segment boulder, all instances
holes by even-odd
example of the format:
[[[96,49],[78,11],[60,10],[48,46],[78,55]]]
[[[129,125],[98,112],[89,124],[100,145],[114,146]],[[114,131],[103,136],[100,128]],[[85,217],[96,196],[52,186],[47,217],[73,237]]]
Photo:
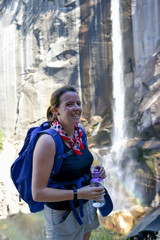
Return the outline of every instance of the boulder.
[[[118,211],[114,212],[108,216],[104,218],[100,217],[100,220],[103,226],[113,232],[117,233],[121,235],[125,235],[130,232],[133,227],[133,222],[134,218],[132,214],[128,211],[127,210],[125,211]]]

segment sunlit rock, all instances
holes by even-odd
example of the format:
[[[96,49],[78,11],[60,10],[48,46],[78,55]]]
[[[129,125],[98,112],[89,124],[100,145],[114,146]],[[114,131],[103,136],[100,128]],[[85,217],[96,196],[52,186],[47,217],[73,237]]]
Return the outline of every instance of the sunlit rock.
[[[95,116],[91,116],[90,121],[90,122],[93,126],[101,122],[102,121],[102,117],[97,115],[93,115]]]
[[[133,227],[133,222],[134,218],[130,212],[128,211],[120,211],[118,212],[114,212],[105,218],[100,217],[100,219],[104,227],[105,227],[111,231],[115,232],[119,234],[125,235],[125,234],[129,233],[129,232]]]
[[[141,219],[144,214],[144,207],[143,207],[140,205],[137,205],[133,206],[130,210],[130,212],[134,218],[135,219],[137,219],[141,217]]]

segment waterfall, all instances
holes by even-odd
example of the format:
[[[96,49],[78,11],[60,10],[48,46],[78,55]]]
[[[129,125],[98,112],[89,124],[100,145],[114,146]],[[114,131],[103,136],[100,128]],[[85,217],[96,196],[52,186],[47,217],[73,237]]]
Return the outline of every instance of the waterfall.
[[[125,146],[126,141],[125,130],[124,118],[125,114],[125,94],[124,79],[123,68],[124,70],[123,61],[122,38],[120,22],[120,0],[112,0],[111,3],[111,9],[112,31],[112,41],[113,63],[112,73],[113,91],[113,101],[114,99],[113,108],[113,126],[112,143],[112,147],[111,151],[113,158],[116,162],[121,160]]]
[[[125,125],[124,121],[125,119],[125,94],[123,61],[123,55],[122,38],[120,22],[120,0],[111,0],[111,10],[112,32],[112,47],[113,61],[112,72],[113,94],[113,122],[112,141],[112,145],[107,154],[104,156],[105,168],[107,172],[107,177],[105,181],[105,185],[111,195],[114,205],[114,209],[120,209],[125,208],[128,204],[128,188],[126,191],[126,185],[131,182],[127,175],[127,170],[123,169],[122,165],[125,147],[127,139]]]

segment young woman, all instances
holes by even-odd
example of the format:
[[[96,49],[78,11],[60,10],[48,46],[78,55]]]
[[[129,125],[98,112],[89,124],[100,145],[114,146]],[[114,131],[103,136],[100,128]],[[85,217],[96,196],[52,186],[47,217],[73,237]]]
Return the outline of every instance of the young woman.
[[[52,94],[50,104],[51,104],[47,111],[47,117],[49,121],[52,121],[51,128],[55,129],[60,135],[63,141],[64,151],[67,152],[72,149],[73,151],[73,155],[69,156],[64,159],[60,170],[56,176],[54,176],[54,181],[60,181],[65,182],[84,177],[85,179],[83,182],[81,187],[77,189],[71,185],[65,186],[65,189],[47,187],[50,176],[54,163],[54,157],[56,152],[56,148],[54,140],[50,135],[45,134],[41,135],[37,142],[34,152],[33,161],[32,190],[33,199],[36,201],[40,201],[45,202],[44,213],[45,217],[46,235],[47,240],[89,240],[91,231],[99,226],[99,223],[96,210],[91,204],[91,200],[96,200],[102,196],[104,196],[105,191],[103,187],[92,187],[89,185],[91,177],[91,168],[93,161],[93,157],[88,148],[82,142],[82,133],[83,131],[79,123],[81,115],[81,102],[77,91],[73,86],[67,85],[57,90]],[[73,200],[77,213],[80,214],[79,199],[83,199],[83,211],[84,215],[81,219],[83,224],[79,224],[73,212],[68,200]],[[104,168],[99,165],[95,167],[99,169],[101,178],[106,178]]]

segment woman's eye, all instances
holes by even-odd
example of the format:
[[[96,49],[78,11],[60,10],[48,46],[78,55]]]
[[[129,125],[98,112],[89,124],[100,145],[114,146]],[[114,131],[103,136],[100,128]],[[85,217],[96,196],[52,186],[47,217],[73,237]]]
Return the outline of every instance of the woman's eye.
[[[76,102],[78,103],[68,103],[65,105],[70,107],[76,105],[80,107],[81,106],[81,102]]]
[[[72,106],[73,104],[72,103],[68,103],[67,106]]]

